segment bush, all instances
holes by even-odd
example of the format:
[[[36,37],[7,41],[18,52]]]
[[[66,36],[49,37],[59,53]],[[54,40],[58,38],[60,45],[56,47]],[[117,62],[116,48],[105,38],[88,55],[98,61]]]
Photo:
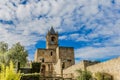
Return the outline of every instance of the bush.
[[[32,65],[32,71],[30,72],[35,73],[39,73],[40,71],[41,63],[37,62],[33,62]]]
[[[38,73],[33,73],[31,74],[22,74],[21,77],[22,75],[21,80],[40,80],[40,74]]]
[[[79,77],[78,75],[77,80],[88,80],[92,79],[92,77],[91,72],[87,71],[77,70],[78,74],[79,72]]]
[[[19,71],[17,74],[15,71],[13,66],[14,66],[12,62],[11,61],[9,66],[5,66],[4,64],[1,64],[0,79],[1,80],[20,80],[21,77]]]
[[[95,72],[95,76],[97,80],[113,80],[111,75],[110,75],[106,73],[97,72],[96,74]]]

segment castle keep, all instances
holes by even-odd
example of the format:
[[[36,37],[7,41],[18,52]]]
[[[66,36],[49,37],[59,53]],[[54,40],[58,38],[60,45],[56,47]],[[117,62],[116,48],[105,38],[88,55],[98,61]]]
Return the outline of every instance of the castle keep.
[[[74,50],[73,47],[63,47],[59,46],[58,41],[58,36],[59,36],[57,32],[55,32],[55,31],[52,26],[51,28],[48,32],[46,36],[46,48],[41,49],[43,48],[41,48],[37,49],[35,53],[35,62],[40,62],[42,63],[41,67],[40,71],[41,69],[41,75],[46,76],[51,76],[49,75],[54,76],[52,75],[58,76],[62,76],[62,70],[67,68],[75,64],[74,54]]]

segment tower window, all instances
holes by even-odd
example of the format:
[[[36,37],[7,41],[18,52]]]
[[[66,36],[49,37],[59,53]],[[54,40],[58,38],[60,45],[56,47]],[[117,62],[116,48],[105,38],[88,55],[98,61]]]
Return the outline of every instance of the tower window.
[[[44,58],[42,58],[42,62],[44,62]]]
[[[51,51],[50,55],[52,56],[53,54]]]
[[[55,37],[51,37],[51,41],[54,42],[55,41]]]

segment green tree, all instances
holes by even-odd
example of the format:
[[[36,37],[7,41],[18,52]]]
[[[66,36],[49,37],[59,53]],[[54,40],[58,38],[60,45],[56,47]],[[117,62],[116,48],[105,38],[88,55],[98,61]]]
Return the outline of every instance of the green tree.
[[[4,53],[8,51],[8,44],[2,41],[1,43],[0,41],[0,53],[4,54]]]
[[[19,42],[15,44],[10,48],[12,49],[9,49],[9,56],[10,60],[12,60],[15,65],[17,62],[20,62],[22,67],[23,66],[26,64],[27,60],[28,53],[26,49],[25,51],[24,45],[23,47]]]
[[[0,42],[0,63],[2,63],[6,64],[6,61],[9,61],[5,59],[7,59],[8,53],[7,55],[8,48],[8,44],[4,42]]]
[[[1,80],[20,80],[21,76],[19,72],[17,74],[14,70],[14,67],[12,61],[11,61],[9,66],[5,66],[4,64],[1,64],[0,79]]]
[[[84,70],[86,71],[82,71],[80,68],[78,71],[77,69],[78,74],[79,74],[77,78],[77,80],[88,80],[92,79],[92,77],[91,72]]]
[[[25,50],[24,46],[23,46],[19,43],[14,44],[9,50],[8,48],[8,44],[4,42],[0,42],[0,63],[7,65],[9,64],[10,60],[12,60],[15,66],[16,62],[20,62],[23,67],[27,61],[28,52]]]

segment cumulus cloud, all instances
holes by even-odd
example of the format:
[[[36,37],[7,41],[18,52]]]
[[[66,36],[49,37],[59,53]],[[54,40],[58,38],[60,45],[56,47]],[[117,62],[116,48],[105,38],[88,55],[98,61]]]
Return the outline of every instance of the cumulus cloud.
[[[86,36],[84,36],[79,33],[72,33],[74,34],[69,34],[60,36],[59,39],[62,40],[72,40],[77,42],[82,41],[89,41],[84,37]]]
[[[120,55],[119,51],[120,47],[114,46],[116,47],[98,47],[100,48],[92,47],[88,47],[77,49],[76,48],[75,55],[76,58],[80,58],[81,60],[85,60],[83,59],[88,60],[101,60],[107,58],[115,57],[120,56]]]
[[[118,46],[120,45],[120,1],[118,0],[68,0],[0,0],[0,41],[5,41],[9,43],[11,45],[15,42],[21,42],[25,47],[34,46],[37,42],[39,40],[45,40],[45,38],[44,37],[50,27],[52,26],[61,34],[63,34],[60,38],[58,39],[65,40],[74,40],[78,42],[81,41],[90,41],[96,45],[101,45],[101,40],[103,45],[109,47],[117,45]],[[98,41],[97,44],[93,42]],[[115,47],[117,48],[112,48],[114,49],[119,48],[119,47]],[[95,49],[99,50],[98,48]],[[63,33],[68,33],[66,34]]]
[[[59,40],[66,40],[67,38],[67,36],[65,35],[61,36],[60,35]]]

